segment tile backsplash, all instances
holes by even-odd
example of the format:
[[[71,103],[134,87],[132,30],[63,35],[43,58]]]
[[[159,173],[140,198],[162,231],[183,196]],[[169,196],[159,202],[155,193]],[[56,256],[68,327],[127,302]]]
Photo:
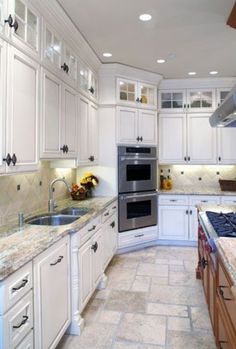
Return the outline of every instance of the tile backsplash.
[[[39,170],[36,172],[4,176],[0,176],[0,225],[4,225],[16,221],[18,217],[18,213],[22,212],[26,215],[31,214],[40,209],[47,209],[48,197],[48,188],[51,181],[56,178],[60,178],[64,177],[70,183],[74,182],[76,178],[76,171],[73,169],[51,169],[48,162],[44,161],[40,163]],[[67,198],[69,195],[64,184],[60,182],[55,184],[55,189],[54,196],[56,200]]]
[[[236,166],[228,165],[224,165],[216,166],[218,165],[211,166],[201,165],[194,165],[190,166],[186,165],[168,165],[164,166],[159,166],[159,175],[162,168],[164,176],[168,176],[168,169],[170,169],[170,174],[172,178],[173,182],[173,187],[177,189],[182,189],[187,187],[193,187],[196,189],[220,189],[219,184],[219,179],[236,179]]]

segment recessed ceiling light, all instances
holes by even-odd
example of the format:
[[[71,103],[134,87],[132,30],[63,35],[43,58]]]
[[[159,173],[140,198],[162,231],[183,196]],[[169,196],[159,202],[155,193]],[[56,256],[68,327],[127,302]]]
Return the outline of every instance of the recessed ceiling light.
[[[104,53],[103,52],[103,56],[108,58],[113,56],[112,55],[112,54],[108,52]]]
[[[218,71],[210,71],[209,74],[214,75],[218,74]]]
[[[150,14],[141,14],[139,17],[140,20],[143,21],[149,21],[153,18],[152,17]]]
[[[196,72],[192,71],[187,73],[189,74],[188,75],[194,76],[195,74],[196,76]]]
[[[159,59],[158,58],[157,63],[161,64],[166,62],[166,60],[164,59]]]

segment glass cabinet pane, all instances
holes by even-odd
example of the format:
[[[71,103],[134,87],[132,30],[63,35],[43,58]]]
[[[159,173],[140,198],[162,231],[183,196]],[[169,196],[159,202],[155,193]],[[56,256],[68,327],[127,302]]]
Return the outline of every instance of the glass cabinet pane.
[[[93,73],[91,73],[91,88],[93,89],[93,93],[90,91],[92,95],[96,98],[97,98],[97,95],[98,83],[97,79]]]
[[[21,20],[25,21],[26,19],[26,9],[24,4],[19,0],[15,0],[15,13]]]
[[[80,88],[87,92],[88,92],[89,86],[89,70],[85,67],[80,67],[79,76],[80,84]]]
[[[4,10],[4,6],[3,1],[5,0],[0,0],[0,32],[4,31],[3,30],[4,24],[4,18],[5,20],[4,16],[5,16]]]
[[[165,93],[161,93],[161,108],[164,109],[174,109],[183,108],[183,93],[181,92],[163,92]]]
[[[135,101],[135,83],[126,82],[125,80],[120,80],[119,83],[119,90],[120,88],[119,96],[120,100],[124,101],[128,101],[133,102]]]
[[[69,68],[69,73],[68,71],[69,76],[71,76],[75,81],[77,77],[77,61],[75,55],[69,50],[71,49],[66,48],[65,55],[66,64],[67,64]]]
[[[154,97],[155,92],[155,88],[150,87],[141,85],[141,101],[143,104],[147,104],[154,105],[155,103],[155,95]]]
[[[21,21],[21,20],[17,18],[18,26],[18,28],[16,34],[18,36],[25,41],[26,34],[25,31],[25,23]]]
[[[212,92],[210,91],[199,91],[195,92],[190,92],[190,107],[193,108],[211,108],[212,106]]]
[[[222,103],[228,94],[229,92],[229,90],[225,91],[220,91],[220,103]]]

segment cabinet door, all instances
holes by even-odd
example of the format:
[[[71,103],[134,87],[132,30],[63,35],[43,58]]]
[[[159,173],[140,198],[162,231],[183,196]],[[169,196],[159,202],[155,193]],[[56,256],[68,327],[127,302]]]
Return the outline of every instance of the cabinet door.
[[[90,72],[90,85],[88,90],[91,97],[93,97],[96,101],[98,97],[98,79],[96,75],[91,71]]]
[[[218,162],[224,164],[236,164],[236,155],[235,151],[236,147],[236,129],[234,128],[221,128],[217,130],[218,134]]]
[[[78,139],[77,135],[78,129],[78,112],[77,99],[77,95],[76,91],[75,91],[68,86],[64,86],[63,91],[63,104],[64,102],[63,111],[64,111],[62,127],[63,133],[63,139],[62,143],[68,147],[68,152],[65,153],[66,157],[75,158],[77,157],[77,147]]]
[[[5,162],[3,160],[7,155],[5,151],[5,102],[6,96],[5,94],[6,90],[5,86],[6,82],[6,44],[1,38],[0,41],[0,138],[1,136],[0,143],[0,173],[4,173],[6,168]]]
[[[115,253],[117,246],[117,219],[116,215],[113,215],[104,225],[102,229],[103,243],[104,248],[103,249],[103,254],[102,258],[103,262],[103,268],[104,270],[107,266],[109,262]]]
[[[79,99],[79,153],[78,151],[79,159],[79,164],[84,165],[88,164],[89,160],[89,155],[90,157],[89,150],[89,111],[90,105],[89,101],[85,98],[80,96]]]
[[[94,253],[92,249],[90,248],[92,247],[91,240],[90,240],[82,246],[79,250],[79,283],[80,287],[79,302],[79,308],[80,312],[82,311],[87,302],[90,297],[92,290],[93,282],[92,284],[93,278],[92,271],[93,273],[92,266],[92,254]]]
[[[34,266],[34,272],[35,314],[35,349],[51,348],[55,348],[57,344],[66,330],[70,322],[71,315],[70,312],[70,267],[69,244],[69,238],[67,237],[44,252],[35,259]]]
[[[133,144],[137,143],[138,131],[138,113],[137,109],[133,108],[119,107],[117,109],[117,125],[118,139],[118,143],[131,144]]]
[[[19,51],[12,47],[9,50],[8,83],[8,103],[6,152],[12,156],[12,161],[11,165],[6,167],[8,172],[13,172],[33,170],[37,169],[38,161],[38,118],[39,86],[39,65],[33,60]],[[14,167],[14,153],[16,162]]]
[[[154,145],[157,143],[157,115],[155,111],[143,110],[139,110],[139,114],[138,127],[138,135],[141,139],[141,143],[143,144],[147,144]]]
[[[41,132],[41,157],[46,158],[57,158],[61,157],[62,152],[60,148],[63,146],[62,141],[61,131],[62,123],[62,112],[61,108],[62,102],[62,85],[60,80],[50,73],[44,70],[43,75],[43,96]]]
[[[13,21],[18,23],[18,27],[15,31],[14,27],[10,29],[10,38],[15,44],[21,48],[26,49],[29,53],[33,53],[38,57],[40,53],[40,45],[39,47],[40,39],[40,15],[28,0],[12,0],[8,2],[12,5],[12,9],[9,5],[9,13],[13,14]]]
[[[64,60],[66,64],[68,67],[68,72],[66,73],[71,80],[74,86],[76,85],[77,79],[77,58],[75,54],[69,47],[65,46],[64,49]]]
[[[215,93],[214,89],[191,89],[187,91],[187,107],[189,112],[200,112],[198,111],[206,112],[210,111],[208,112],[214,111],[215,105]]]
[[[44,23],[43,28],[43,58],[45,63],[49,65],[50,68],[53,68],[57,75],[59,71],[61,75],[62,57],[62,41],[60,37],[48,24]]]
[[[160,114],[159,121],[159,163],[164,164],[181,164],[186,163],[187,158],[186,157],[186,115],[176,114],[172,114],[168,115]]]
[[[91,103],[90,102],[89,115],[89,126],[88,130],[89,140],[89,160],[91,165],[99,163],[98,162],[98,158],[99,154],[98,147],[98,136],[99,138],[98,131],[99,127],[98,122],[98,108],[95,104]]]
[[[189,209],[189,240],[192,241],[197,241],[198,239],[198,211],[196,207],[195,206],[191,206]]]
[[[132,105],[136,105],[136,99],[138,98],[137,93],[137,82],[135,81],[124,79],[117,79],[117,102],[119,103],[123,103]]]
[[[159,238],[163,240],[188,240],[188,206],[159,206]]]
[[[216,99],[217,103],[217,106],[221,106],[220,105],[224,100],[229,92],[230,92],[231,88],[218,88],[217,91],[217,95]]]
[[[186,108],[186,95],[185,90],[177,90],[171,91],[167,90],[163,90],[159,92],[159,108],[163,114],[165,112],[171,113],[175,112],[184,112]]]
[[[8,24],[5,23],[5,21],[8,17],[9,13],[8,12],[8,0],[0,0],[0,34],[5,35],[9,32],[9,28]]]
[[[188,128],[187,132],[188,138],[188,162],[195,164],[216,164],[216,129],[211,127],[209,121],[209,116],[211,115],[205,114],[189,114],[188,117]]]
[[[138,83],[138,97],[142,107],[146,107],[155,108],[157,104],[157,90],[155,86],[144,83]]]
[[[89,69],[87,66],[82,63],[79,63],[79,86],[82,91],[86,93],[88,93],[89,89],[90,76]]]
[[[104,250],[102,235],[102,230],[100,229],[94,236],[92,240],[92,247],[91,245],[92,253],[92,286],[94,290],[97,286],[100,280],[103,270],[103,248]]]

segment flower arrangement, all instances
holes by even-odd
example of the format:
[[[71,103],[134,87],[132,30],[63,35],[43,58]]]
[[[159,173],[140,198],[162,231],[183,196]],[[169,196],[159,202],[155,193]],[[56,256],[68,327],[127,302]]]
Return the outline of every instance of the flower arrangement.
[[[98,178],[91,173],[89,172],[90,173],[85,173],[85,175],[81,178],[80,183],[79,185],[74,183],[72,184],[72,188],[71,195],[74,200],[82,200],[86,198],[91,196],[91,189],[94,189],[97,185],[99,182]]]
[[[98,178],[91,173],[92,172],[88,172],[81,178],[80,182],[81,186],[85,187],[84,188],[88,190],[93,189],[97,186],[99,182]]]

